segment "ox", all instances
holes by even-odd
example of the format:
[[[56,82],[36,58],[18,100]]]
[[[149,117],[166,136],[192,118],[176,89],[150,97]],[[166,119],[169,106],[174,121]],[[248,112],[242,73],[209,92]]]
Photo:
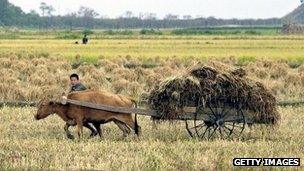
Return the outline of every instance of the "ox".
[[[80,139],[83,134],[83,126],[88,127],[88,123],[92,123],[101,137],[102,137],[102,132],[99,125],[113,121],[122,131],[124,137],[131,132],[130,128],[134,130],[138,136],[140,132],[140,127],[137,123],[137,118],[135,114],[135,121],[133,121],[131,114],[111,112],[99,110],[68,104],[64,105],[58,102],[53,101],[48,99],[43,99],[38,106],[37,114],[34,116],[38,120],[43,119],[50,115],[55,113],[62,119],[66,122],[65,128],[64,128],[69,138],[73,138],[68,129],[70,125],[71,126],[77,125],[77,132]],[[103,104],[116,107],[126,107],[130,108],[137,105],[133,99],[117,94],[110,93],[106,91],[96,91],[86,90],[88,91],[74,92],[69,94],[67,98],[69,99],[89,102]]]

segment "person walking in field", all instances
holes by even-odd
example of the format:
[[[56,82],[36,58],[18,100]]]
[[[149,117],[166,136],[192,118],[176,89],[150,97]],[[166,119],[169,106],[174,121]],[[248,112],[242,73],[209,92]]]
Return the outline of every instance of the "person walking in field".
[[[82,40],[83,45],[84,44],[87,44],[88,43],[88,39],[86,34],[85,34]]]
[[[80,82],[79,77],[78,75],[74,73],[75,74],[71,74],[70,77],[70,87],[71,85],[69,92],[70,93],[76,91],[83,91],[88,89]]]

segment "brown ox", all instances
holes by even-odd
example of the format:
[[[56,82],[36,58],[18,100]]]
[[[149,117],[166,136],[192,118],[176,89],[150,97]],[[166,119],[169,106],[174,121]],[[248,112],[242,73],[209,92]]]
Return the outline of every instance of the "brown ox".
[[[51,114],[56,113],[60,117],[66,122],[65,130],[68,136],[70,134],[68,130],[69,126],[77,125],[77,130],[79,138],[82,137],[83,131],[83,126],[86,126],[88,122],[93,124],[97,129],[100,136],[103,136],[99,125],[112,121],[114,121],[117,126],[123,131],[123,135],[125,136],[130,133],[130,128],[132,128],[138,136],[140,129],[137,123],[136,114],[135,117],[135,121],[133,121],[131,114],[111,112],[99,110],[68,104],[64,105],[60,103],[51,100],[45,99],[39,103],[37,113],[35,117],[37,120],[45,118]],[[68,95],[68,99],[83,101],[102,104],[118,107],[126,107],[130,108],[136,105],[135,101],[130,98],[121,95],[115,94],[110,93],[106,91],[92,91],[88,90],[88,91],[75,92]]]

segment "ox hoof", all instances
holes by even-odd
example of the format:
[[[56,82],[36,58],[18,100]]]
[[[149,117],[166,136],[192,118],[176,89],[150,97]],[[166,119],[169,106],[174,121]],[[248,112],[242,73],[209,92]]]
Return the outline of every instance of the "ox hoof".
[[[92,138],[98,135],[98,133],[96,132],[92,132],[89,137],[90,138]]]
[[[73,139],[71,140],[75,139],[73,135],[71,134],[67,134],[67,138],[69,139]]]

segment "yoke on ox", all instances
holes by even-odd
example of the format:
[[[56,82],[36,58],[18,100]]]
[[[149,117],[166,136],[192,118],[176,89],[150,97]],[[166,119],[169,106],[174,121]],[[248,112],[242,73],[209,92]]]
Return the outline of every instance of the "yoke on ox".
[[[107,105],[114,107],[119,107],[130,108],[136,106],[135,101],[127,97],[121,95],[115,94],[110,93],[106,91],[92,91],[88,90],[90,91],[86,91],[71,93],[69,94],[65,102],[59,102],[48,99],[44,99],[38,104],[38,108],[37,113],[35,116],[36,120],[43,119],[52,114],[55,113],[62,119],[66,122],[65,129],[66,133],[69,138],[73,138],[73,137],[68,130],[69,126],[73,126],[77,125],[78,136],[82,138],[83,132],[83,126],[88,127],[88,123],[92,123],[96,128],[101,138],[103,134],[99,125],[113,121],[121,130],[125,136],[131,132],[130,128],[134,130],[137,135],[138,135],[140,131],[140,127],[138,126],[136,116],[134,122],[131,113],[126,113],[117,111],[109,110],[101,110],[95,107],[102,104]],[[88,105],[86,104],[93,104],[93,106]]]

